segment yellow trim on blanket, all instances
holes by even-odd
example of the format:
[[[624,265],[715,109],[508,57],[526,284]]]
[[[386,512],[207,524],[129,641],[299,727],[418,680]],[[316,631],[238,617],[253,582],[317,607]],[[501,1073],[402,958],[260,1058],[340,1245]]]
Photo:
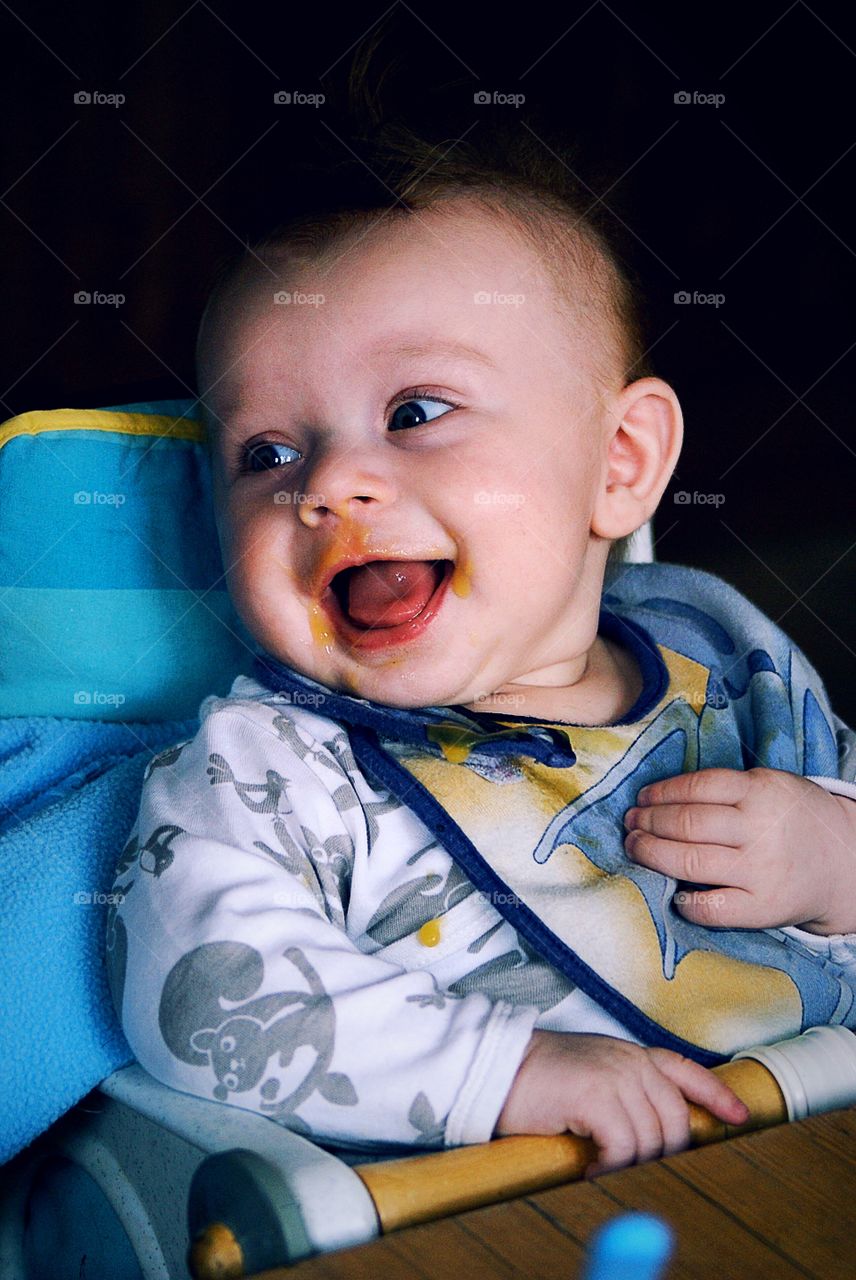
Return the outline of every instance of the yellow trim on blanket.
[[[13,417],[0,425],[0,449],[13,438],[22,435],[35,435],[48,431],[81,430],[100,430],[132,435],[149,435],[182,439],[203,443],[207,435],[202,423],[192,419],[167,415],[121,412],[100,410],[63,408],[52,410],[35,410]]]

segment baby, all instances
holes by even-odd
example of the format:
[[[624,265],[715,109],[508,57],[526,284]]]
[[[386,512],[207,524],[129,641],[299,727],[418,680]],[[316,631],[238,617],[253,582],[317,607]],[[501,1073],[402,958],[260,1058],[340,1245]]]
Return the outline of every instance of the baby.
[[[112,995],[133,1053],[151,1074],[177,1089],[256,1110],[317,1141],[364,1150],[480,1143],[500,1134],[575,1132],[599,1148],[588,1175],[686,1148],[689,1100],[738,1126],[747,1108],[709,1068],[748,1044],[772,1041],[827,1021],[856,1027],[856,738],[833,713],[817,673],[777,627],[720,578],[679,566],[623,562],[625,542],[655,513],[682,448],[682,413],[673,389],[646,369],[632,290],[615,253],[560,174],[459,147],[416,177],[418,146],[407,175],[361,207],[324,207],[245,253],[222,274],[199,328],[198,375],[210,445],[214,500],[229,592],[257,647],[253,673],[202,704],[198,734],[149,762],[137,821],[117,868],[107,956]]]

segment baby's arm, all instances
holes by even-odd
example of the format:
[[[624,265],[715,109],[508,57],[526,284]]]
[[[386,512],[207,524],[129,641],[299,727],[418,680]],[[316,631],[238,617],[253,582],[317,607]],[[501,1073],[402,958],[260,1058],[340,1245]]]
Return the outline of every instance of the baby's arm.
[[[644,1047],[606,1035],[554,1032],[536,1029],[495,1128],[496,1137],[516,1133],[554,1134],[569,1131],[596,1141],[600,1158],[586,1169],[587,1176],[683,1150],[690,1144],[688,1100],[699,1103],[728,1124],[742,1124],[748,1117],[748,1109],[725,1083],[711,1071],[671,1050]]]
[[[331,770],[329,787],[270,727],[271,709],[252,707],[247,711],[221,709],[208,716],[194,739],[153,767],[144,785],[137,825],[118,866],[113,892],[123,895],[108,934],[108,971],[115,1004],[131,1049],[149,1074],[178,1090],[256,1110],[301,1133],[341,1144],[398,1143],[434,1147],[488,1141],[541,1010],[473,992],[463,996],[443,992],[430,972],[408,970],[359,950],[344,928],[350,888],[349,850],[365,835],[366,818],[354,796],[330,795],[345,784]]]

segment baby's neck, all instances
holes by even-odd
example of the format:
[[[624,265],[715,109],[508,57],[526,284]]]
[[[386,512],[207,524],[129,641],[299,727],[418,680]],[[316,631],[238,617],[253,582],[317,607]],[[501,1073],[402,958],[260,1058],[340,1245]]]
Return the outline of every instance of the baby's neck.
[[[619,720],[633,707],[643,689],[643,679],[636,660],[629,651],[613,641],[597,636],[589,652],[585,674],[579,681],[568,687],[545,686],[509,683],[490,697],[480,698],[477,704],[464,704],[469,709],[498,715],[511,720],[522,716],[549,721],[559,721],[587,725],[607,724]]]

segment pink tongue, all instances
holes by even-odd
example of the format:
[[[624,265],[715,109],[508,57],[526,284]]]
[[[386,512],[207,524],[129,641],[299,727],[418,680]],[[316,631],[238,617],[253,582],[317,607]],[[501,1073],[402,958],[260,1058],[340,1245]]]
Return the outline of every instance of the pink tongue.
[[[409,561],[375,561],[355,568],[349,572],[347,588],[347,607],[350,618],[362,626],[389,627],[409,621],[421,612],[434,592],[437,579],[431,562]]]

